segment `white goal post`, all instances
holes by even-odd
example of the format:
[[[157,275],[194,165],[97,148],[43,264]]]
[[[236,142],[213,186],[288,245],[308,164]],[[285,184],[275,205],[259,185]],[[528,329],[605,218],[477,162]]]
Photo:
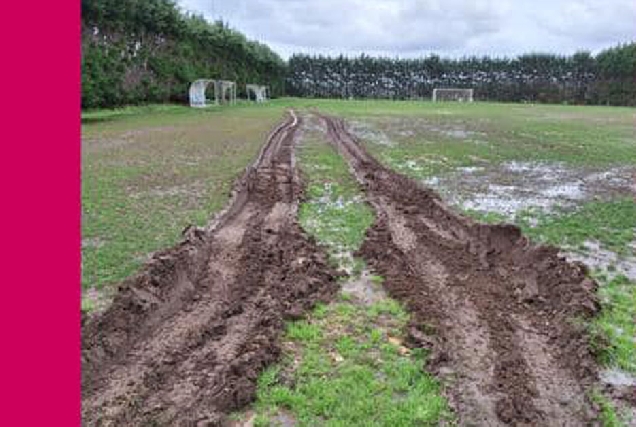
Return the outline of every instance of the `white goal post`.
[[[433,88],[432,102],[445,101],[472,102],[474,101],[473,97],[474,89],[445,88]]]
[[[268,93],[269,91],[267,86],[254,84],[246,84],[246,92],[248,100],[251,100],[251,95],[253,92],[255,101],[259,103],[265,102],[268,98]]]
[[[214,105],[224,104],[228,104],[232,105],[236,103],[237,97],[236,83],[233,81],[205,79],[199,79],[192,82],[189,88],[189,102],[191,107],[202,108],[207,106],[206,90],[210,85],[214,90],[214,99],[208,100],[214,102]]]

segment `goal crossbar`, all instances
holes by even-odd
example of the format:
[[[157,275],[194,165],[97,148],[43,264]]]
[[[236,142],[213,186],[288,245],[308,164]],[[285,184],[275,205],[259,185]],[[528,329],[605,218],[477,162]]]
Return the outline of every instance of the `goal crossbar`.
[[[473,102],[474,89],[448,88],[433,88],[432,99],[433,102],[442,101],[450,101],[469,102]]]

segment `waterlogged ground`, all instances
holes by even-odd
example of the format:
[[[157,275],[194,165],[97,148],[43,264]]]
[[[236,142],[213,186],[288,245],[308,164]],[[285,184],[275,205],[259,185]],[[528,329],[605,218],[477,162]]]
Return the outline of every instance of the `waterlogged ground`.
[[[389,426],[436,425],[443,420],[450,420],[450,413],[437,381],[424,370],[426,355],[421,351],[413,351],[403,344],[405,327],[410,317],[397,302],[387,297],[382,288],[382,278],[369,273],[362,262],[351,254],[362,244],[366,230],[373,222],[372,210],[364,202],[360,190],[350,174],[344,161],[327,143],[322,129],[315,117],[307,116],[299,152],[299,163],[309,184],[306,202],[300,207],[300,220],[303,227],[328,249],[334,263],[350,275],[342,283],[339,299],[331,304],[318,306],[307,318],[289,324],[284,339],[282,361],[264,372],[260,377],[256,402],[250,410],[235,417],[237,426]]]
[[[483,104],[437,104],[416,102],[287,100],[256,107],[199,111],[175,107],[88,114],[83,129],[83,264],[84,308],[105,308],[111,286],[134,272],[153,251],[176,242],[182,229],[190,223],[202,225],[226,203],[230,183],[254,157],[268,132],[280,118],[285,107],[310,108],[347,117],[349,126],[373,155],[396,170],[412,176],[440,192],[449,204],[482,220],[515,222],[533,239],[563,247],[563,255],[587,264],[602,286],[599,293],[603,306],[602,315],[589,328],[606,369],[602,374],[603,382],[633,392],[636,387],[636,144],[633,124],[636,117],[634,109],[620,108]],[[354,255],[374,217],[342,159],[327,145],[321,122],[307,117],[297,158],[308,185],[305,202],[300,206],[299,219],[304,229],[328,249],[332,262],[351,276],[342,283],[338,301],[317,307],[307,318],[289,324],[284,338],[282,361],[261,374],[257,401],[248,412],[236,415],[238,425],[435,425],[450,419],[447,402],[441,397],[439,385],[423,368],[427,355],[409,350],[403,343],[408,314],[382,291],[382,277],[372,275]],[[625,418],[623,403],[601,389],[595,396],[608,426]]]
[[[396,170],[421,180],[424,184],[437,190],[448,203],[482,221],[516,223],[534,240],[561,246],[565,257],[585,263],[602,286],[599,292],[604,309],[599,319],[589,328],[601,347],[600,357],[607,368],[602,375],[604,382],[622,387],[636,387],[636,218],[636,138],[633,128],[636,111],[627,109],[589,109],[580,107],[528,106],[511,106],[504,121],[500,110],[491,106],[455,106],[448,104],[435,113],[425,108],[421,115],[407,114],[350,116],[350,128],[372,153]]]

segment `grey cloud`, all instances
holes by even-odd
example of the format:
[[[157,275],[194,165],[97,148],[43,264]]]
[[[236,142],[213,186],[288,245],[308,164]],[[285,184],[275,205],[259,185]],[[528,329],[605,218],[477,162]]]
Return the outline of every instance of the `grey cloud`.
[[[594,50],[621,42],[635,39],[636,2],[630,0],[397,0],[179,0],[183,8],[205,14],[209,19],[221,17],[248,36],[269,44],[286,57],[293,52],[304,52],[356,54],[362,52],[395,56],[412,56],[431,52],[454,56],[478,54],[509,55],[532,51],[568,53],[581,49]]]

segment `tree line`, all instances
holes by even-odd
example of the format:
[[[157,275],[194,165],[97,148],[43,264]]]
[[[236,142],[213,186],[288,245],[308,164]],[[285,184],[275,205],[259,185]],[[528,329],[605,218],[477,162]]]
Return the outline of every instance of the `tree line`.
[[[245,83],[255,83],[270,86],[273,95],[282,95],[286,67],[284,61],[266,45],[246,39],[244,35],[221,22],[208,23],[203,17],[182,12],[172,0],[82,0],[81,36],[82,46],[82,87],[81,102],[83,108],[104,107],[156,102],[186,102],[189,83],[198,78],[236,80],[240,94],[245,90]]]
[[[430,98],[433,88],[474,88],[475,99],[509,102],[535,102],[618,105],[636,105],[636,42],[617,46],[603,51],[595,56],[588,52],[580,52],[570,56],[546,54],[528,54],[513,58],[472,57],[457,59],[443,59],[436,55],[418,59],[377,58],[364,55],[356,57],[335,57],[295,55],[288,60],[287,95],[304,97],[347,98],[378,98],[407,99]]]
[[[585,51],[569,56],[530,54],[511,59],[505,58],[473,57],[458,59],[444,59],[434,55],[418,59],[377,58],[364,55],[356,57],[334,57],[295,55],[286,63],[266,45],[250,40],[221,21],[210,23],[200,16],[182,12],[173,0],[82,0],[82,107],[87,108],[158,102],[186,102],[189,83],[198,78],[233,80],[238,84],[239,96],[243,96],[246,83],[269,85],[273,96],[287,95],[305,97],[350,98],[385,98],[400,99],[429,98],[435,87],[474,88],[476,100],[624,105],[636,105],[636,43],[619,45],[594,55]]]

